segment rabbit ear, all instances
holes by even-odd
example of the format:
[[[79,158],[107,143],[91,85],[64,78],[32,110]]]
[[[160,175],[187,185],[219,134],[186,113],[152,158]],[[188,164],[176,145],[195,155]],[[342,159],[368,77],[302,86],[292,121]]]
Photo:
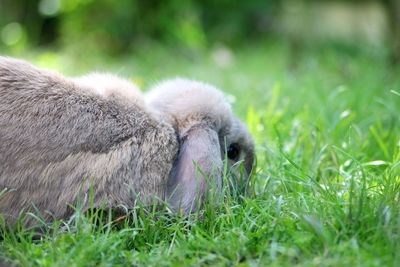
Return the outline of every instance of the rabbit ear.
[[[183,137],[178,157],[168,184],[168,203],[177,211],[182,211],[185,215],[200,208],[208,190],[214,186],[218,193],[221,187],[221,182],[220,173],[222,168],[222,164],[219,141],[217,133],[213,130],[207,127],[193,128]]]

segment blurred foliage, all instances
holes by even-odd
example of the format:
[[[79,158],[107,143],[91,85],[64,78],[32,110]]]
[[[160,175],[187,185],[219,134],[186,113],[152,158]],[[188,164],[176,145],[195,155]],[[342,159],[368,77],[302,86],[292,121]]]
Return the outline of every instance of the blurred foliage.
[[[280,1],[268,0],[236,1],[223,0],[219,1],[208,0],[200,1],[164,0],[121,0],[117,1],[107,0],[25,0],[18,1],[10,0],[0,0],[0,29],[2,45],[17,49],[22,49],[28,46],[61,45],[79,43],[80,47],[87,49],[104,49],[111,52],[120,53],[138,45],[154,40],[161,41],[179,48],[204,49],[214,42],[237,43],[246,42],[250,39],[256,39],[272,29],[274,18]]]
[[[219,46],[239,46],[272,36],[282,36],[291,42],[294,63],[297,54],[305,44],[321,41],[334,42],[338,40],[346,42],[351,39],[352,44],[359,48],[374,43],[383,44],[392,51],[390,56],[394,62],[400,62],[400,0],[253,0],[249,1],[213,0],[194,1],[170,0],[0,0],[0,51],[17,55],[25,53],[33,48],[62,48],[79,57],[84,57],[89,53],[96,54],[121,55],[143,47],[158,46],[172,48],[190,56],[197,54],[192,52],[206,51]],[[372,6],[372,16],[367,6],[372,3],[377,4]],[[328,3],[340,3],[335,8]],[[340,39],[336,37],[344,34],[348,36]],[[331,9],[329,14],[325,9]],[[319,39],[314,36],[319,35]]]

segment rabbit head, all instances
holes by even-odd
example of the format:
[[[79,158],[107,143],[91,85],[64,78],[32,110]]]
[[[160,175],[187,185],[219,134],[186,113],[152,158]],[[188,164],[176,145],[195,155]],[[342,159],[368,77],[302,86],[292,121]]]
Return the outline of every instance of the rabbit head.
[[[146,95],[146,103],[160,119],[168,121],[175,128],[180,144],[179,152],[169,179],[167,191],[167,200],[174,209],[189,213],[200,205],[211,184],[220,192],[222,181],[221,176],[223,165],[223,159],[227,158],[230,166],[243,162],[247,175],[251,172],[254,160],[254,145],[251,137],[243,123],[233,115],[231,109],[222,92],[211,85],[196,81],[177,78],[160,83]]]

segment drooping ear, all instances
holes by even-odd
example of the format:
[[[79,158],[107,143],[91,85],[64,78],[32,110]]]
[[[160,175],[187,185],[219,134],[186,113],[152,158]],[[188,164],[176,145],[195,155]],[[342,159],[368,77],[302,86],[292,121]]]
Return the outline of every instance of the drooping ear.
[[[205,127],[199,127],[189,130],[182,139],[179,154],[168,182],[167,197],[167,201],[174,210],[183,212],[184,214],[188,214],[198,209],[203,203],[207,193],[211,189],[216,189],[217,192],[220,192],[222,183],[221,178],[222,162],[218,137],[217,133],[212,129]]]

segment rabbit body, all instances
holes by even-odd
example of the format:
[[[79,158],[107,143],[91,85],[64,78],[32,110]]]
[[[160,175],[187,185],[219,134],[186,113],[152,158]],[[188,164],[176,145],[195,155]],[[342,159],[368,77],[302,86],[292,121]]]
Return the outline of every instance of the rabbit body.
[[[0,191],[7,190],[0,198],[0,211],[8,222],[13,222],[22,211],[28,211],[34,205],[45,218],[67,218],[73,211],[69,205],[75,205],[83,195],[87,195],[92,184],[94,191],[94,204],[111,207],[120,204],[133,206],[138,197],[145,203],[157,198],[164,199],[167,181],[178,150],[177,136],[172,126],[153,116],[144,106],[140,93],[134,86],[113,76],[95,75],[74,80],[65,78],[57,74],[39,69],[23,61],[0,57]],[[91,82],[99,82],[97,88],[91,88]],[[111,81],[109,88],[106,81]]]

